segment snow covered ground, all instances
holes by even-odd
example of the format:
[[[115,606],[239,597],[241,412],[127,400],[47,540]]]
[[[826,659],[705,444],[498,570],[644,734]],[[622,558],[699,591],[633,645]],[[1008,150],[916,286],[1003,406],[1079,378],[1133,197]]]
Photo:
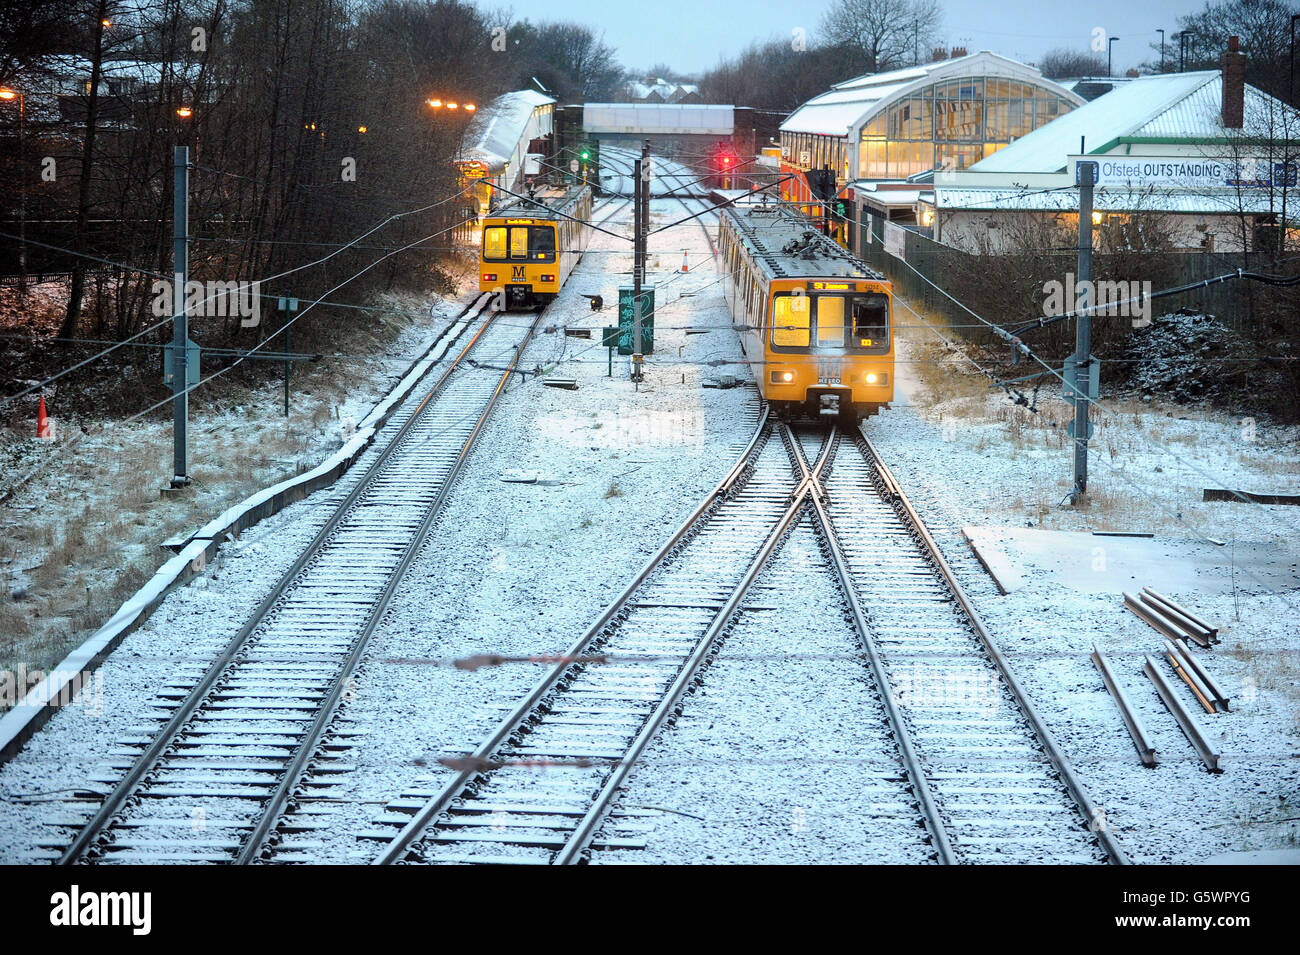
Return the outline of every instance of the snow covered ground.
[[[0,671],[31,674],[49,668],[113,614],[120,603],[171,555],[160,546],[170,535],[188,533],[255,491],[308,470],[341,445],[345,431],[356,425],[438,335],[458,308],[457,302],[392,296],[376,303],[377,312],[357,321],[380,347],[370,358],[354,354],[324,360],[322,374],[295,372],[290,417],[283,416],[281,385],[273,383],[245,393],[241,400],[205,398],[189,415],[191,485],[182,494],[160,495],[171,474],[172,430],[170,420],[100,423],[56,419],[56,440],[49,442],[10,432],[0,433],[0,489],[17,488],[0,510]],[[61,386],[74,387],[75,376]]]
[[[627,378],[627,359],[614,358],[614,377],[606,378],[607,350],[599,346],[599,329],[613,321],[618,286],[629,282],[628,242],[596,233],[589,253],[547,315],[548,332],[537,335],[520,367],[559,365],[555,374],[579,380],[576,393],[516,379],[504,396],[460,483],[369,647],[346,718],[369,731],[353,754],[358,769],[332,791],[345,801],[326,826],[324,859],[350,859],[374,849],[352,838],[392,798],[444,756],[470,750],[506,704],[530,685],[541,667],[523,664],[468,672],[449,666],[452,660],[478,653],[551,654],[571,642],[704,493],[726,472],[747,435],[744,408],[754,402],[752,390],[701,388],[718,363],[740,358],[713,271],[677,272],[683,248],[698,262],[709,257],[704,230],[692,223],[651,240],[650,278],[659,288],[655,350],[646,383],[638,390]],[[181,663],[209,659],[240,622],[240,615],[217,608],[251,609],[325,519],[329,508],[368,461],[364,456],[345,481],[283,511],[224,548],[205,576],[171,594],[146,625],[127,638],[102,667],[102,696],[59,713],[0,774],[0,859],[19,862],[34,843],[59,839],[44,823],[54,809],[42,794],[82,788],[108,748],[134,724],[139,706]],[[663,221],[681,216],[681,203],[664,200],[651,211]],[[630,235],[630,207],[625,205],[606,226]],[[606,310],[592,313],[583,293],[604,295]],[[565,329],[597,329],[592,338],[569,337]],[[537,483],[504,481],[520,472],[535,474]]]
[[[706,490],[725,473],[745,439],[753,390],[702,388],[723,373],[746,377],[702,229],[692,222],[652,236],[649,269],[657,291],[655,351],[640,389],[627,380],[627,359],[615,356],[611,378],[598,330],[614,322],[618,286],[630,283],[629,242],[599,233],[520,364],[577,381],[577,391],[547,388],[536,378],[512,381],[445,508],[369,645],[343,713],[352,770],[331,776],[330,801],[310,804],[321,829],[285,841],[322,861],[358,861],[374,855],[376,843],[359,837],[400,793],[433,787],[449,773],[437,760],[469,752],[543,672],[544,664],[515,663],[466,671],[452,662],[477,654],[522,656],[553,653],[571,644]],[[1297,777],[1297,594],[1271,592],[1246,578],[1228,591],[1171,594],[1224,627],[1222,645],[1199,656],[1234,698],[1233,712],[1202,719],[1224,743],[1226,773],[1207,774],[1139,671],[1142,653],[1160,649],[1153,631],[1122,608],[1112,592],[1074,590],[1040,573],[1002,597],[961,536],[969,524],[1142,531],[1225,540],[1261,540],[1294,553],[1295,510],[1199,502],[1209,481],[1261,489],[1295,480],[1296,434],[1177,406],[1130,402],[1099,430],[1089,508],[1061,508],[1070,473],[1058,402],[1044,402],[1047,416],[1032,416],[951,370],[954,393],[928,393],[909,362],[932,360],[917,347],[902,354],[899,401],[864,427],[920,509],[1032,697],[1134,859],[1142,862],[1201,861],[1223,852],[1284,850],[1293,844]],[[645,862],[846,862],[868,857],[911,860],[917,851],[879,816],[863,824],[864,786],[881,749],[879,702],[847,629],[800,626],[809,609],[832,615],[835,602],[804,525],[788,540],[749,602],[782,606],[744,613],[677,721],[651,746],[627,787],[622,805],[653,813]],[[36,844],[62,838],[48,823],[61,793],[84,788],[110,746],[134,724],[141,704],[183,663],[210,659],[325,519],[361,466],[335,486],[289,508],[227,545],[205,575],[174,593],[103,665],[101,693],[58,714],[0,774],[0,861],[22,861]],[[1088,656],[1094,642],[1107,652],[1162,752],[1161,768],[1144,770]],[[657,225],[682,217],[683,203],[661,198],[651,204]],[[605,227],[630,235],[630,209],[625,203]],[[583,295],[603,295],[605,311],[591,312]]]
[[[1060,431],[1045,422],[1066,420],[1068,405],[1055,399],[1043,403],[1043,421],[1012,405],[999,390],[969,396],[970,387],[927,389],[916,374],[928,351],[912,346],[898,367],[899,401],[864,427],[930,526],[1026,688],[1136,862],[1196,862],[1228,850],[1295,849],[1300,768],[1300,593],[1233,564],[1234,542],[1257,542],[1277,549],[1278,574],[1295,578],[1300,509],[1200,501],[1203,487],[1296,490],[1298,432],[1173,404],[1106,401],[1118,410],[1103,416],[1092,456],[1088,508],[1060,507],[1070,484],[1070,452]],[[1213,585],[1199,586],[1192,571],[1170,596],[1222,627],[1222,643],[1197,655],[1234,701],[1231,713],[1200,716],[1207,734],[1222,741],[1225,773],[1208,773],[1141,671],[1144,654],[1159,656],[1162,642],[1154,630],[1122,607],[1118,591],[1141,589],[1123,578],[1072,588],[1047,572],[1030,572],[1024,586],[1002,597],[961,536],[963,526],[986,524],[1154,533],[1171,553],[1202,551],[1207,538],[1222,541]],[[1089,656],[1094,643],[1106,653],[1160,752],[1160,768],[1144,769]],[[1087,574],[1117,578],[1122,561],[1109,562],[1107,537],[1088,550]]]

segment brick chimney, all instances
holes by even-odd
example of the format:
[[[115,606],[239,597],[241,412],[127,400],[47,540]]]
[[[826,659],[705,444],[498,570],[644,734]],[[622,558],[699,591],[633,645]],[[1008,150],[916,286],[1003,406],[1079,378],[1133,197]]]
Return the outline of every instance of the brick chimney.
[[[968,55],[967,48],[963,46],[951,48],[950,58],[955,59],[967,56]]]
[[[1244,105],[1245,67],[1246,55],[1239,50],[1239,36],[1231,35],[1228,41],[1228,48],[1221,58],[1221,74],[1222,90],[1221,113],[1222,125],[1226,128],[1239,129],[1243,128]]]

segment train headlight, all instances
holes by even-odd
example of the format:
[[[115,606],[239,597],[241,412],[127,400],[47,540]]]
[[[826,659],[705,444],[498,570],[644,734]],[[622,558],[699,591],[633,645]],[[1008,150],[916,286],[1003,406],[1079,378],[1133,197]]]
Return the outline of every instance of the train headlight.
[[[868,385],[875,385],[878,381],[878,375],[873,372],[868,372],[865,376],[865,380]]]
[[[496,281],[497,277],[496,273],[482,273],[482,280],[486,282],[491,282]]]
[[[795,379],[795,372],[787,370],[783,371],[774,370],[770,372],[770,382],[773,384],[786,384],[793,383]]]
[[[786,371],[781,374],[782,381],[786,383],[793,382],[795,376],[793,372],[789,371]]]

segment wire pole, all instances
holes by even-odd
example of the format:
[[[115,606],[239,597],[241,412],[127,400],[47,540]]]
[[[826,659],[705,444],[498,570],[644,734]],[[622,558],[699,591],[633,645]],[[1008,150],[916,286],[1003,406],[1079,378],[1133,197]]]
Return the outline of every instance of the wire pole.
[[[170,483],[171,488],[184,487],[191,482],[187,469],[188,445],[187,418],[188,413],[187,356],[188,334],[185,298],[188,267],[188,187],[189,147],[177,145],[174,149],[173,244],[173,334],[172,357],[173,421],[173,476]]]
[[[633,364],[632,379],[638,383],[643,380],[642,291],[646,242],[646,221],[648,184],[645,179],[648,172],[649,140],[643,142],[641,157],[634,161],[634,252],[633,275],[633,317],[634,321]]]
[[[1091,367],[1090,369],[1090,331],[1091,317],[1089,312],[1081,311],[1076,320],[1076,352],[1074,358],[1074,435],[1073,485],[1072,497],[1075,501],[1087,491],[1087,467]],[[1091,261],[1092,251],[1093,164],[1081,162],[1077,167],[1079,174],[1079,241],[1077,271],[1077,309],[1086,310],[1092,305]]]

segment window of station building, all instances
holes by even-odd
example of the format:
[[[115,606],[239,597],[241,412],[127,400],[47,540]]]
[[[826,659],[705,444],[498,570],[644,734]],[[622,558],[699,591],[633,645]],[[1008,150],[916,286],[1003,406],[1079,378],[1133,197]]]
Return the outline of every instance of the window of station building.
[[[772,343],[775,347],[808,347],[810,340],[810,298],[805,295],[795,295],[784,294],[774,297]]]
[[[949,168],[963,169],[1070,110],[1073,105],[1042,86],[1000,77],[968,77],[929,85],[888,106],[864,125],[857,148],[858,177],[869,179],[903,178],[934,168],[942,168],[946,157],[953,164]]]

